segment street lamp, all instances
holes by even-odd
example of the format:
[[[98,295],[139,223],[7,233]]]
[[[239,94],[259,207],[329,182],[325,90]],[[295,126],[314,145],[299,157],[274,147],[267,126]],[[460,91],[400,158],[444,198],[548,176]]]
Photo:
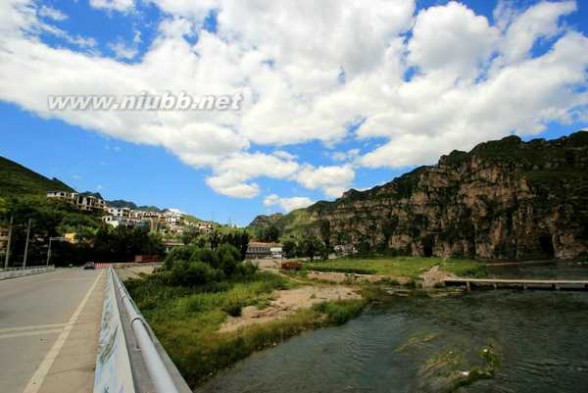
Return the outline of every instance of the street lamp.
[[[65,241],[66,239],[62,237],[50,237],[49,240],[49,242],[47,254],[47,260],[46,265],[49,266],[49,262],[51,257],[51,249],[52,241]]]

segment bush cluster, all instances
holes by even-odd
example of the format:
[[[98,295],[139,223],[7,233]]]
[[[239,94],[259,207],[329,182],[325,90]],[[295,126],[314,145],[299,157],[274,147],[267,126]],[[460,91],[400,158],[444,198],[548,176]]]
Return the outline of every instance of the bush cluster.
[[[220,282],[227,279],[252,277],[257,270],[256,266],[249,262],[243,262],[241,259],[241,254],[239,250],[233,246],[228,244],[223,244],[215,250],[207,249],[192,245],[180,247],[172,250],[165,259],[163,270],[158,273],[166,277],[168,285],[186,287],[195,287]]]

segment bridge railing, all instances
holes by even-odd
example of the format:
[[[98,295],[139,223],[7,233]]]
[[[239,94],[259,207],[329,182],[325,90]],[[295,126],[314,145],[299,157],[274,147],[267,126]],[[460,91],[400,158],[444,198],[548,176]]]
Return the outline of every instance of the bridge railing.
[[[126,348],[131,341],[135,343],[143,361],[142,367],[147,370],[149,382],[147,385],[151,385],[156,393],[186,393],[191,391],[161,347],[146,321],[139,311],[114,269],[109,268],[107,272],[107,293],[105,299],[105,311],[108,302],[116,315],[118,322],[120,326],[108,329],[106,334],[117,335],[116,331],[120,332],[119,336],[123,338],[123,342],[115,349],[120,352],[113,357],[116,361],[117,357],[121,358],[133,368],[133,356],[129,356],[130,348]],[[120,367],[113,364],[110,368],[99,369],[100,353],[97,360],[96,375],[94,389],[95,393],[102,393],[105,387],[110,391],[117,392],[122,391],[132,393],[141,393],[141,387],[146,385],[144,381],[136,382],[141,376],[135,375],[124,366]],[[101,333],[101,353],[109,342],[108,338],[102,339]],[[134,340],[125,340],[124,330],[133,336]],[[124,310],[118,310],[118,298]],[[135,382],[129,387],[129,381]],[[108,370],[114,370],[114,373],[109,373]],[[104,322],[101,330],[105,330]],[[98,375],[99,370],[103,375]],[[127,329],[123,329],[123,323]]]
[[[4,268],[0,269],[0,280],[31,275],[43,273],[55,270],[54,265],[42,265],[40,266],[31,266],[23,268],[21,267],[12,267],[4,269]]]

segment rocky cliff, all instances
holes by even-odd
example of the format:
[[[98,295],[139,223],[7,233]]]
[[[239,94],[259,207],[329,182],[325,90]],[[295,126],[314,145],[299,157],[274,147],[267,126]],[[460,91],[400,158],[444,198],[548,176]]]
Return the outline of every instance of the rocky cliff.
[[[309,228],[332,244],[353,244],[362,250],[424,256],[465,256],[489,259],[553,258],[570,259],[588,255],[588,132],[582,131],[560,139],[547,141],[542,139],[525,142],[514,136],[481,144],[468,153],[457,151],[441,158],[436,166],[419,168],[388,183],[363,192],[351,190],[334,202],[320,202],[306,209],[312,219]]]

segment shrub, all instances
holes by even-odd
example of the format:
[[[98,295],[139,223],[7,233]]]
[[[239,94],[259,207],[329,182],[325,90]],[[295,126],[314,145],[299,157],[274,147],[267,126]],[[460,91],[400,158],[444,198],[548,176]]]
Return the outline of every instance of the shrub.
[[[241,255],[238,249],[233,246],[229,244],[224,244],[220,246],[217,252],[220,263],[221,268],[228,277],[232,276],[235,271],[240,263],[241,259]]]
[[[236,267],[234,274],[235,277],[242,278],[242,279],[254,277],[258,271],[258,266],[250,261],[244,261],[246,262],[239,263]]]
[[[281,268],[282,270],[291,271],[297,271],[302,270],[302,268],[303,266],[301,262],[288,261],[286,262],[282,262],[281,264]]]
[[[223,272],[203,262],[195,262],[185,263],[180,261],[176,261],[171,272],[171,285],[190,287],[204,285],[211,282],[223,280],[224,276]]]
[[[164,268],[168,270],[172,270],[177,261],[188,261],[192,260],[193,254],[199,249],[194,246],[185,246],[181,247],[177,247],[172,249],[167,255],[164,260]]]
[[[348,301],[343,301],[328,303],[318,303],[313,306],[313,310],[326,314],[328,323],[331,325],[341,325],[345,323],[349,320],[359,315],[365,305],[365,300],[350,300]]]
[[[230,316],[234,317],[238,317],[241,316],[242,308],[242,304],[238,303],[230,303],[223,307],[223,311],[227,312]]]
[[[192,255],[190,260],[193,262],[203,262],[209,265],[214,268],[219,268],[220,266],[219,254],[215,251],[210,249],[202,249],[198,248]]]

